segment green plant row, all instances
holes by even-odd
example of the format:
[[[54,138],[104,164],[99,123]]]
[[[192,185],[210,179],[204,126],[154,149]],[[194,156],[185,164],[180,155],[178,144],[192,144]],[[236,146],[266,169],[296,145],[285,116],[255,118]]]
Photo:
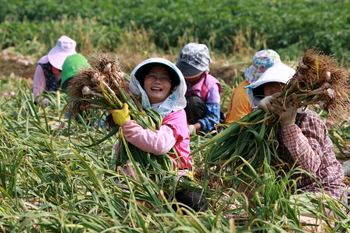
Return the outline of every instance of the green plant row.
[[[345,12],[350,9],[350,1],[312,1],[296,0],[292,1],[238,0],[198,0],[190,2],[182,0],[169,1],[151,0],[147,1],[141,0],[133,1],[121,0],[117,3],[111,0],[103,1],[84,0],[80,1],[59,1],[37,0],[30,4],[23,0],[2,0],[0,11],[0,45],[3,49],[12,46],[16,46],[26,43],[32,44],[34,39],[49,48],[60,35],[66,34],[79,41],[82,48],[88,42],[92,47],[112,51],[116,49],[121,41],[121,32],[145,29],[149,34],[149,39],[159,48],[168,50],[174,47],[179,47],[192,40],[207,44],[211,50],[218,50],[227,54],[234,54],[238,50],[240,45],[236,40],[239,35],[243,36],[248,45],[257,50],[264,46],[275,50],[288,56],[296,55],[296,50],[305,50],[314,45],[327,54],[334,54],[341,61],[350,61],[350,56],[348,52],[350,48],[350,18]]]

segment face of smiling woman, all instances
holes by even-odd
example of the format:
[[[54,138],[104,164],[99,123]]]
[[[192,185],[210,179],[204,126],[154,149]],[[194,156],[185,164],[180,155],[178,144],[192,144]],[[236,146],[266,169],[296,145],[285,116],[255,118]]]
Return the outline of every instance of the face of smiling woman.
[[[153,104],[159,103],[165,100],[171,93],[171,87],[172,85],[170,76],[166,68],[160,65],[156,65],[151,68],[149,72],[146,76],[144,80],[144,87],[143,87],[148,96],[150,103]]]

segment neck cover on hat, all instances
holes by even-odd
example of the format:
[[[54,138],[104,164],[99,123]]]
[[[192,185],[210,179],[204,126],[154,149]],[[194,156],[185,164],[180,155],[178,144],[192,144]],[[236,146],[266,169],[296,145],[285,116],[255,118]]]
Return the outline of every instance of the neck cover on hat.
[[[185,108],[186,104],[186,100],[185,95],[187,87],[185,80],[180,70],[171,62],[165,59],[161,58],[150,58],[140,63],[132,72],[130,76],[130,80],[129,87],[130,91],[134,94],[137,95],[141,94],[142,98],[142,106],[149,108],[151,108],[161,114],[163,118],[173,111],[177,111]],[[179,85],[174,87],[174,89],[172,92],[164,101],[153,106],[151,106],[148,96],[144,89],[141,86],[140,82],[136,79],[135,74],[140,68],[151,63],[157,63],[165,65],[169,67],[175,71],[180,81]]]

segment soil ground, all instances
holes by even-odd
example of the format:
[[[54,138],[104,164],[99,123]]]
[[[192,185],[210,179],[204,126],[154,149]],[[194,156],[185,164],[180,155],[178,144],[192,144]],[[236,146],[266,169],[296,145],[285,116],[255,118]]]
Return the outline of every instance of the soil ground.
[[[37,63],[37,59],[29,56],[9,54],[6,50],[0,51],[0,78],[9,76],[13,73],[17,77],[21,77],[27,79],[32,79],[34,74]],[[226,84],[231,84],[236,70],[243,71],[244,67],[237,66],[217,65],[218,64],[223,64],[219,62],[215,64],[211,64],[211,74],[216,77],[224,80]],[[124,69],[124,72],[130,73],[132,68],[136,66],[135,62],[137,55],[132,56],[124,56],[120,61],[123,67],[129,67],[129,69]]]
[[[32,79],[35,69],[36,65],[34,59],[28,56],[9,54],[4,50],[0,52],[0,77],[4,76],[6,77],[12,74],[12,73],[18,77],[21,77],[27,79]]]

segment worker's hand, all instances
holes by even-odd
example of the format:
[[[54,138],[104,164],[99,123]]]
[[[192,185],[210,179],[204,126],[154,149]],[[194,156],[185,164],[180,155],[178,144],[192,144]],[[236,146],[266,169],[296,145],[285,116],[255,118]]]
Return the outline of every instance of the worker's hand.
[[[279,117],[279,121],[281,126],[284,127],[294,124],[297,112],[297,106],[292,106],[289,102],[282,98],[278,98],[280,95],[280,93],[276,93],[276,94],[266,97],[262,100],[261,100],[259,104],[259,108],[261,108],[265,110],[265,111],[269,111],[278,117]]]
[[[272,97],[273,96],[268,96],[264,98],[259,102],[257,109],[258,108],[259,110],[259,108],[264,110],[265,112],[269,111],[269,107],[271,106],[271,102],[270,101]]]
[[[271,106],[270,111],[274,114],[278,116],[279,116],[279,121],[281,126],[284,127],[295,124],[295,120],[298,108],[296,106],[292,106],[290,102],[288,101],[283,101],[283,99],[281,98],[274,98],[274,96],[271,100]]]
[[[50,105],[50,101],[49,100],[45,98],[45,99],[42,100],[42,103],[46,106]]]
[[[194,125],[188,125],[189,133],[191,135],[195,135],[196,133],[196,129]]]
[[[129,107],[126,103],[124,103],[123,108],[119,110],[108,110],[112,115],[114,121],[116,125],[122,126],[126,121],[130,120]]]

